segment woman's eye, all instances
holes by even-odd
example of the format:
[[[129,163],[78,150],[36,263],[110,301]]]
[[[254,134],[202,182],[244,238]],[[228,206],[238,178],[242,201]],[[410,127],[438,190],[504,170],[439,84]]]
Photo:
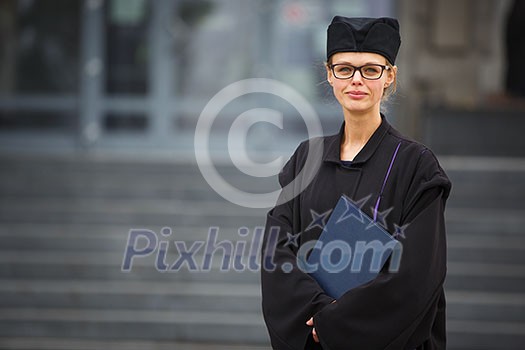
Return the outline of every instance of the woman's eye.
[[[347,74],[352,72],[354,70],[350,67],[342,66],[343,67],[338,67],[337,70],[339,73],[347,73]]]
[[[378,74],[380,71],[381,70],[377,67],[372,66],[368,67],[364,67],[363,69],[366,74]]]

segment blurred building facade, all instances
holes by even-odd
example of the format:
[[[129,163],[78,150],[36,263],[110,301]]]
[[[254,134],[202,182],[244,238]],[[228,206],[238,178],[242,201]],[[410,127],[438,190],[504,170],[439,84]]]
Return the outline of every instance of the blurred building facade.
[[[0,144],[4,147],[67,149],[74,151],[128,149],[170,149],[191,150],[192,136],[197,119],[205,105],[216,93],[229,84],[246,78],[271,78],[288,84],[312,102],[328,132],[335,130],[342,118],[324,80],[325,36],[327,24],[335,13],[353,16],[395,16],[400,18],[403,42],[398,62],[400,70],[399,94],[391,104],[390,113],[396,125],[411,135],[424,139],[427,109],[438,108],[461,110],[486,109],[500,102],[505,93],[505,26],[513,1],[428,0],[370,1],[212,0],[192,1],[160,0],[118,0],[56,1],[5,0],[0,3],[1,28],[0,81]],[[241,98],[225,116],[226,124],[251,101]]]
[[[361,16],[393,14],[394,8],[389,1],[334,1],[218,0],[188,1],[165,0],[151,1],[139,0],[37,1],[9,0],[1,2],[2,31],[2,54],[0,58],[0,123],[2,145],[12,147],[45,147],[80,150],[188,148],[198,116],[211,97],[230,83],[246,78],[270,78],[285,82],[295,88],[329,118],[338,118],[326,104],[331,98],[324,82],[325,28],[334,13]]]

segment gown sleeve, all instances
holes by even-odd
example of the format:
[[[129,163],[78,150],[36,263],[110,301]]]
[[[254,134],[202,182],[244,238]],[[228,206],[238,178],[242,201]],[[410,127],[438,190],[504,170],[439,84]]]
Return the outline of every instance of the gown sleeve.
[[[402,257],[398,272],[389,273],[387,269],[383,269],[376,279],[367,284],[348,291],[337,302],[326,306],[314,316],[314,324],[324,350],[381,349],[397,350],[402,349],[413,349],[428,341],[438,309],[444,307],[443,283],[446,275],[446,243],[444,219],[444,206],[450,190],[451,184],[432,153],[424,150],[420,155],[416,172],[410,184],[403,204],[402,225],[407,225],[404,230],[404,238],[398,237],[403,246]],[[430,348],[444,349],[444,339],[439,339]]]
[[[298,197],[290,198],[295,191],[281,191],[279,204],[269,211],[267,216],[262,254],[261,284],[262,288],[262,308],[263,314],[273,348],[281,350],[304,350],[307,344],[312,344],[311,333],[311,327],[305,325],[306,321],[328,304],[334,300],[327,296],[314,279],[299,269],[296,262],[297,246],[289,239],[289,235],[294,235],[300,232],[300,221],[298,201]],[[283,168],[279,175],[279,182],[283,188],[295,178],[299,170],[298,161],[301,145]],[[317,345],[313,344],[314,348],[321,348]],[[291,271],[283,267],[290,267]]]

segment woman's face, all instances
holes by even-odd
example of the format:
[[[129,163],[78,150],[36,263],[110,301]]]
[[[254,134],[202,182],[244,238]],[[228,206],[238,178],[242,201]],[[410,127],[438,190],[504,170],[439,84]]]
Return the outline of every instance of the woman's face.
[[[368,80],[362,77],[361,73],[356,70],[352,78],[346,79],[339,79],[334,76],[331,69],[327,66],[327,80],[332,85],[334,94],[337,99],[344,109],[354,113],[379,113],[381,100],[385,88],[393,83],[396,72],[396,68],[388,70],[384,70],[381,78],[374,80]],[[333,55],[330,64],[347,64],[358,67],[368,64],[372,64],[387,65],[386,58],[379,54],[364,52],[341,52]]]

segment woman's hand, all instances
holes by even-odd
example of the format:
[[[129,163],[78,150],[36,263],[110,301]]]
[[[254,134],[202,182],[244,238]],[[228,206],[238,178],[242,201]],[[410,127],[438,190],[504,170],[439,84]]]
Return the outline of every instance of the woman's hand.
[[[306,323],[309,327],[310,326],[314,327],[312,330],[312,336],[315,342],[319,343],[319,339],[317,335],[314,325],[314,321],[312,316]]]
[[[319,339],[317,334],[314,325],[314,321],[312,316],[306,323],[309,326],[314,327],[312,330],[312,336],[315,342],[319,343]],[[336,302],[335,298],[331,303],[336,303]]]

